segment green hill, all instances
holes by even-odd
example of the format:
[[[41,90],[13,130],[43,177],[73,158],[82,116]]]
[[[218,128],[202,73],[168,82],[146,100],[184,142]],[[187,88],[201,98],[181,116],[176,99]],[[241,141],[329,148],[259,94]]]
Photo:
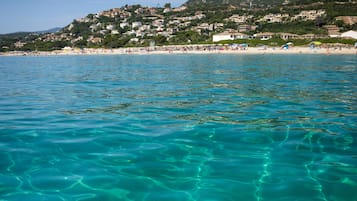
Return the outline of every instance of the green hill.
[[[252,6],[254,8],[265,8],[278,6],[285,5],[303,5],[315,3],[319,3],[340,2],[351,2],[348,0],[339,0],[335,1],[327,0],[323,1],[319,0],[189,0],[183,5],[190,7],[214,6],[218,6],[227,5],[242,7],[248,7]]]
[[[20,33],[0,35],[0,52],[19,50],[24,51],[44,51],[59,50],[66,46],[78,48],[108,48],[131,47],[145,47],[152,44],[159,45],[194,44],[211,43],[213,35],[227,31],[238,31],[253,36],[257,33],[265,32],[299,34],[312,34],[316,37],[328,37],[328,29],[323,25],[333,25],[342,32],[350,30],[357,30],[357,22],[350,22],[357,12],[357,1],[345,0],[341,1],[291,0],[189,0],[183,5],[187,6],[177,8],[147,7],[139,5],[127,5],[123,7],[103,11],[96,14],[89,14],[83,18],[77,19],[59,31],[52,33]],[[339,16],[348,16],[350,20],[346,22]]]
[[[249,7],[250,5],[250,0],[188,0],[185,4],[185,5],[190,7],[201,6],[213,6],[228,5],[244,7]],[[253,6],[254,5],[256,7],[260,7],[268,5],[280,5],[285,1],[283,0],[251,0]]]

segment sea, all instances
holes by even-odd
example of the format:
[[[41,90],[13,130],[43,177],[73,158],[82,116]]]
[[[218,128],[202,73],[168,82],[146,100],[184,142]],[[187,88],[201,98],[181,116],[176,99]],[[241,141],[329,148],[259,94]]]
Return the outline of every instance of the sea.
[[[80,56],[24,56],[0,57],[0,201],[62,201],[66,200],[81,201],[300,201],[357,201],[357,55],[253,55],[223,54],[181,54],[177,55],[114,55]]]

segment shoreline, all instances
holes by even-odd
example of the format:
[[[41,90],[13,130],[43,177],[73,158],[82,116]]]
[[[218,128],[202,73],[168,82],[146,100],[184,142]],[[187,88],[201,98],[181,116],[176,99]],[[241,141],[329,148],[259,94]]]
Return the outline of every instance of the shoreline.
[[[191,45],[184,45],[182,46],[168,46],[146,47],[120,48],[113,49],[95,48],[86,48],[82,49],[76,48],[69,48],[61,50],[49,51],[27,52],[19,51],[0,53],[0,56],[49,56],[82,55],[141,55],[162,54],[166,55],[175,54],[229,54],[246,55],[279,54],[308,54],[331,55],[353,55],[357,54],[357,49],[352,47],[329,48],[323,47],[313,48],[296,46],[298,47],[291,47],[288,49],[284,49],[277,47],[269,47],[265,46],[261,47],[240,47],[234,48],[226,46]]]

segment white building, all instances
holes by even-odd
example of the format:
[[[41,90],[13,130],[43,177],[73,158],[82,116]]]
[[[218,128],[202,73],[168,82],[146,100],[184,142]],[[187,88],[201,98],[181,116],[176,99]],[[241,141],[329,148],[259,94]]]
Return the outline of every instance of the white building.
[[[232,21],[236,23],[245,23],[249,20],[253,18],[253,15],[243,15],[241,16],[237,14],[236,15],[232,15],[232,16],[226,19],[226,21]]]
[[[139,27],[139,30],[143,32],[145,31],[149,31],[151,29],[151,25],[143,25]]]
[[[187,9],[187,7],[186,6],[183,6],[175,8],[171,11],[176,12],[181,12]]]
[[[165,23],[164,19],[156,19],[158,20],[154,20],[152,23],[152,25],[158,27],[164,25],[164,21]]]
[[[133,22],[132,25],[133,30],[134,28],[138,28],[138,27],[142,26],[142,22],[138,21],[139,22]]]
[[[135,43],[139,42],[139,38],[132,38],[131,37],[130,42],[134,42]]]
[[[165,8],[163,12],[163,13],[167,13],[172,12],[172,9],[170,8]]]
[[[352,30],[345,32],[341,34],[341,37],[344,38],[350,38],[357,39],[357,32]]]
[[[213,42],[216,42],[226,40],[234,40],[233,35],[230,33],[224,32],[222,33],[221,33],[213,35]]]
[[[129,26],[129,23],[123,22],[124,23],[120,23],[119,27],[120,25],[120,28],[124,29],[124,28]]]
[[[107,30],[111,30],[111,31],[115,29],[115,26],[110,24],[111,25],[107,25],[106,28]]]
[[[298,19],[306,21],[307,20],[315,20],[317,17],[325,15],[325,10],[303,10],[305,11],[301,11],[297,16],[296,14],[293,18],[292,16],[292,20],[296,20]]]
[[[221,33],[213,35],[213,42],[216,42],[226,40],[232,40],[243,39],[247,39],[248,37],[248,35],[236,32],[225,32]]]
[[[274,33],[266,32],[264,33],[260,33],[254,34],[254,37],[259,39],[262,40],[267,40],[272,39],[275,34]]]
[[[286,21],[286,20],[289,16],[288,14],[284,14],[278,13],[280,14],[270,14],[266,15],[262,18],[258,20],[259,22],[276,23],[280,23],[284,21]]]
[[[26,43],[20,41],[16,41],[18,42],[14,43],[15,47],[18,48],[22,48]]]
[[[113,30],[112,29],[111,34],[115,35],[119,34],[119,31],[117,30]]]

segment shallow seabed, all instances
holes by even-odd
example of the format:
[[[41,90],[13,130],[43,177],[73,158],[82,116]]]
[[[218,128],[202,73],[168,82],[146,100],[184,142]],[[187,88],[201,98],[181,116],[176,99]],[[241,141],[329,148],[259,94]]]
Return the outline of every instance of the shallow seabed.
[[[0,200],[94,200],[183,201],[344,201],[357,200],[357,56],[291,55],[155,55],[138,56],[122,55],[118,56],[7,57],[0,57]]]

